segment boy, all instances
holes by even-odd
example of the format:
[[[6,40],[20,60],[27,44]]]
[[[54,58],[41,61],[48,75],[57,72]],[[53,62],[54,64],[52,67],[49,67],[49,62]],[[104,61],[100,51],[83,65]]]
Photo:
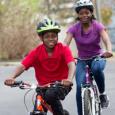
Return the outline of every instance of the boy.
[[[40,86],[46,88],[50,83],[54,83],[56,81],[61,81],[61,83],[64,87],[64,89],[53,89],[47,88],[47,90],[45,90],[44,95],[45,100],[51,105],[53,112],[54,115],[64,115],[62,106],[60,100],[62,97],[60,96],[64,96],[63,99],[65,98],[65,94],[66,96],[69,92],[71,88],[73,76],[74,76],[75,69],[75,65],[74,60],[71,53],[69,48],[67,47],[69,46],[64,46],[60,43],[58,43],[58,34],[60,31],[60,26],[56,22],[49,19],[46,19],[42,21],[44,22],[40,22],[37,27],[37,31],[38,35],[42,41],[43,43],[29,53],[22,61],[20,65],[20,66],[17,67],[15,71],[11,76],[11,77],[5,80],[5,84],[9,86],[13,84],[18,76],[26,70],[32,67],[34,68],[35,72],[36,79],[39,85]],[[66,94],[63,93],[65,93],[64,90],[66,90]],[[60,99],[58,98],[57,97],[57,96],[61,98]],[[59,92],[57,93],[54,92]]]

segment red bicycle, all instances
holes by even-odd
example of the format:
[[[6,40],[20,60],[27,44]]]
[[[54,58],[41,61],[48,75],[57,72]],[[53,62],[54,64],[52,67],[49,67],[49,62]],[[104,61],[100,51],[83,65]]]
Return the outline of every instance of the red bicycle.
[[[24,96],[24,102],[26,109],[29,114],[30,115],[47,115],[48,110],[52,115],[54,115],[51,107],[45,100],[43,96],[43,90],[45,90],[50,87],[51,88],[63,87],[62,88],[65,86],[61,85],[61,83],[57,81],[55,83],[51,84],[48,85],[50,86],[43,88],[45,87],[38,87],[37,85],[33,84],[32,85],[27,83],[25,83],[22,81],[15,81],[15,83],[10,87],[18,87],[23,90],[26,89],[27,89],[27,91]],[[27,106],[26,102],[26,98],[27,94],[32,90],[35,90],[36,92],[36,97],[34,103],[33,101],[34,108],[32,112],[30,112]],[[69,112],[67,110],[63,110],[63,115],[69,115]],[[34,95],[33,96],[34,98]]]

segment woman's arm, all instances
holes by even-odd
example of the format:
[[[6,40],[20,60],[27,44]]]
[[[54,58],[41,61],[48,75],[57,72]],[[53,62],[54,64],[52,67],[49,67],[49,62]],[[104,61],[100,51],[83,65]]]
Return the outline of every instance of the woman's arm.
[[[112,47],[110,39],[106,31],[104,29],[101,31],[101,35],[102,39],[107,51],[112,52]]]
[[[67,33],[66,38],[64,40],[64,44],[69,46],[71,42],[72,38],[73,37],[71,33]]]
[[[112,56],[113,56],[112,51],[112,45],[109,37],[107,32],[103,29],[100,34],[101,34],[102,40],[104,44],[106,49],[106,53],[104,53],[104,57],[108,58]]]

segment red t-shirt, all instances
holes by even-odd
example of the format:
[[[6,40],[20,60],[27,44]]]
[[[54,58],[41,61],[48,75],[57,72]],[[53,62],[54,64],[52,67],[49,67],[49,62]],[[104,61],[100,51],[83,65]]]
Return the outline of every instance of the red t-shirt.
[[[34,67],[35,71],[35,75],[37,80],[39,84],[39,85],[43,85],[59,80],[66,79],[68,76],[68,68],[67,64],[72,61],[74,61],[73,56],[72,58],[72,54],[68,46],[61,45],[63,44],[61,43],[57,43],[57,44],[53,52],[52,56],[48,56],[48,54],[44,45],[42,44],[40,45],[29,53],[22,61],[22,63],[25,67],[26,71],[29,67]]]

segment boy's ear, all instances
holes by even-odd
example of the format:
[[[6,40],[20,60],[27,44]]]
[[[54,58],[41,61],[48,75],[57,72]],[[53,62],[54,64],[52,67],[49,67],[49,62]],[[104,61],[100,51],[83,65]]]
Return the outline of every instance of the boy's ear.
[[[38,35],[39,39],[42,41],[43,40],[43,36],[42,35]]]

